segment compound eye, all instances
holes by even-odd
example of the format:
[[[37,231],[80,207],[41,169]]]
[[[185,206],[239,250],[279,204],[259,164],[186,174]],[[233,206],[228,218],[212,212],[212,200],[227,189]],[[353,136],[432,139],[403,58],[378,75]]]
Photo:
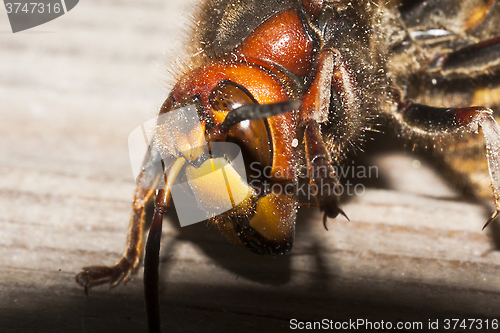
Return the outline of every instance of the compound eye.
[[[224,112],[228,112],[246,104],[257,104],[257,103],[252,96],[248,90],[234,82],[227,80],[219,83],[210,93],[209,97],[209,101],[211,105],[214,110]]]

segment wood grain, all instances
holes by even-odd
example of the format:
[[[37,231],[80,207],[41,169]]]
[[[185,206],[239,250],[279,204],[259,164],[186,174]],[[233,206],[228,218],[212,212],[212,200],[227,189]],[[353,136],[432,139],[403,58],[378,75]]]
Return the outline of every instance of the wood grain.
[[[86,0],[59,19],[25,32],[12,34],[4,11],[0,15],[0,247],[0,326],[2,332],[145,332],[141,270],[128,285],[109,290],[104,286],[93,288],[88,299],[73,278],[82,266],[92,264],[112,264],[119,256],[124,247],[134,183],[128,155],[127,138],[132,130],[152,117],[168,91],[162,82],[167,76],[163,68],[169,64],[162,53],[177,46],[175,24],[182,26],[180,10],[190,6],[179,1],[107,1]],[[476,203],[456,193],[424,159],[406,153],[395,145],[383,150],[388,141],[381,141],[375,152],[364,156],[361,162],[378,167],[378,175],[362,182],[367,186],[364,194],[346,199],[343,206],[351,221],[340,218],[328,222],[329,231],[324,230],[319,213],[314,209],[302,209],[299,214],[295,247],[291,254],[276,258],[256,256],[232,245],[202,223],[180,229],[173,208],[164,226],[161,271],[161,301],[164,331],[215,332],[289,331],[289,319],[318,320],[326,318],[336,321],[363,319],[375,321],[419,321],[427,325],[429,319],[500,317],[500,254],[497,250],[498,224],[483,232],[481,228],[493,203]]]

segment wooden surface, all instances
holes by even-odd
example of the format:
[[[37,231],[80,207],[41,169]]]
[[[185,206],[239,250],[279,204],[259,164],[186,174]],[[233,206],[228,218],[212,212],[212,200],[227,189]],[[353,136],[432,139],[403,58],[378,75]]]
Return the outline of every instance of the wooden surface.
[[[60,19],[22,33],[12,34],[4,10],[0,14],[0,332],[145,332],[141,269],[129,284],[110,290],[105,286],[92,289],[89,297],[84,296],[82,288],[75,283],[74,276],[84,264],[113,264],[123,251],[134,184],[128,155],[127,138],[132,130],[152,117],[169,89],[162,83],[168,76],[162,67],[168,63],[163,53],[176,46],[174,24],[181,25],[180,1],[107,1],[85,0]],[[424,160],[406,153],[394,146],[366,156],[364,163],[378,166],[379,176],[365,181],[366,193],[344,202],[343,206],[351,221],[340,218],[328,221],[329,231],[324,230],[319,213],[314,209],[302,209],[299,213],[295,246],[291,254],[277,258],[257,256],[234,246],[202,223],[180,229],[173,210],[165,224],[162,242],[161,299],[164,332],[288,332],[290,319],[319,320],[326,318],[336,321],[367,319],[374,321],[419,321],[427,325],[429,320],[452,318],[500,318],[500,253],[496,251],[499,229],[497,223],[486,231],[480,231],[490,212],[493,202],[475,203],[457,193]]]

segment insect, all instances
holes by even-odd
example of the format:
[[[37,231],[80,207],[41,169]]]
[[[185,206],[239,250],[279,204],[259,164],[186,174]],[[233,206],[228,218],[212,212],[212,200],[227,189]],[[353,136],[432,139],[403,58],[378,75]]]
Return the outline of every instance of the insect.
[[[107,280],[114,286],[127,279],[136,268],[141,258],[146,204],[154,202],[154,217],[146,246],[145,279],[149,329],[159,332],[159,321],[156,282],[162,219],[169,206],[176,181],[182,179],[202,210],[208,211],[209,222],[232,242],[258,254],[279,255],[292,250],[299,199],[299,178],[308,178],[308,188],[322,189],[312,194],[326,227],[327,219],[346,214],[339,205],[341,179],[337,171],[352,153],[359,152],[364,142],[382,124],[389,124],[399,131],[400,136],[417,146],[434,147],[433,153],[446,164],[451,172],[483,195],[492,187],[495,206],[489,224],[500,212],[500,129],[495,119],[500,103],[500,29],[496,23],[500,18],[500,4],[493,0],[373,1],[335,0],[213,0],[202,3],[193,33],[193,44],[188,47],[190,61],[159,111],[157,130],[145,158],[134,199],[127,247],[123,256],[114,266],[85,266],[75,279],[86,288]],[[231,154],[216,149],[218,143],[235,143],[242,152],[247,169],[246,178],[236,171]],[[201,120],[181,129],[174,121],[183,118],[190,109]],[[218,212],[220,207],[229,205],[230,209]]]

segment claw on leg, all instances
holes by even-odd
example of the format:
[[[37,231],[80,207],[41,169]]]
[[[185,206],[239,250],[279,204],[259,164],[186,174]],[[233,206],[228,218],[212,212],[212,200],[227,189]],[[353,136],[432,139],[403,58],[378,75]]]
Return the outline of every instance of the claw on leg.
[[[483,231],[498,215],[500,211],[498,209],[496,210],[495,210],[490,218],[485,224],[482,228]]]
[[[500,127],[495,119],[491,110],[486,109],[481,111],[480,111],[477,117],[477,124],[481,127],[486,143],[488,167],[491,180],[491,184],[495,202],[495,211],[483,227],[483,229],[491,223],[498,215],[500,211]]]
[[[110,288],[114,287],[122,281],[126,281],[130,274],[134,272],[139,262],[142,251],[143,233],[145,222],[145,210],[147,205],[155,196],[157,186],[162,179],[163,174],[161,166],[161,156],[152,144],[145,157],[141,172],[137,180],[139,185],[136,189],[132,206],[133,210],[130,221],[127,242],[127,246],[121,259],[112,266],[91,266],[83,267],[81,272],[76,277],[76,282],[83,286],[86,295],[88,296],[88,291],[91,286],[110,282]]]
[[[408,132],[416,132],[421,135],[438,135],[447,136],[456,135],[462,131],[473,132],[478,133],[480,127],[484,136],[486,144],[486,154],[491,183],[495,204],[495,211],[484,226],[483,229],[495,219],[500,212],[500,127],[493,115],[493,111],[485,107],[445,108],[434,107],[401,100],[401,93],[396,91],[393,95],[398,108],[395,114],[396,119],[401,122]]]
[[[306,158],[308,167],[310,174],[310,185],[316,189],[314,196],[320,210],[324,212],[323,223],[327,231],[326,222],[327,217],[334,218],[340,214],[347,218],[346,215],[340,207],[340,193],[338,189],[339,183],[336,173],[331,163],[331,159],[327,150],[320,132],[320,128],[317,122],[311,120],[306,124],[304,139],[306,150]]]
[[[89,288],[93,285],[104,283],[108,281],[110,282],[110,288],[114,287],[122,281],[126,282],[125,281],[130,274],[132,272],[133,268],[129,261],[125,258],[121,258],[114,266],[93,266],[83,267],[81,272],[76,276],[76,282],[83,286],[85,294],[88,296],[88,292]]]
[[[327,223],[327,217],[334,218],[339,214],[340,214],[345,217],[349,222],[350,220],[343,210],[339,207],[334,207],[334,213],[328,212],[330,211],[325,211],[324,215],[323,216],[323,223],[324,227],[328,232]]]
[[[327,225],[327,221],[328,215],[327,217],[326,211],[323,216],[323,223],[325,230],[329,231],[328,230]]]
[[[152,199],[154,190],[150,189],[146,189],[138,188],[135,195],[134,208],[130,222],[129,231],[126,250],[121,259],[111,266],[91,266],[83,267],[81,272],[76,277],[76,282],[83,286],[86,295],[88,296],[88,291],[91,286],[110,282],[110,289],[116,286],[122,281],[126,281],[130,274],[134,272],[139,262],[142,251],[143,233],[145,221],[145,207],[148,201]],[[141,204],[136,204],[141,201]]]

